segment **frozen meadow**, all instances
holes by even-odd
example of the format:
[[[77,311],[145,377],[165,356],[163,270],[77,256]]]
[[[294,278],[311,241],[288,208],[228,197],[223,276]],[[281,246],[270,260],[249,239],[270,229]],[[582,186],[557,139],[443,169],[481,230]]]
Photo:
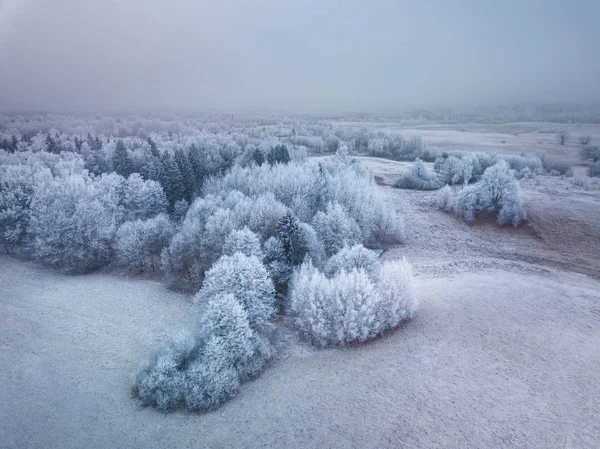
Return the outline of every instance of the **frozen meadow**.
[[[308,448],[491,447],[596,448],[600,443],[600,353],[600,181],[586,172],[591,161],[581,159],[578,131],[598,141],[595,125],[532,123],[448,125],[293,119],[85,120],[59,116],[3,123],[0,219],[6,251],[0,258],[0,447],[147,447],[304,447]],[[469,190],[473,221],[464,221],[454,206]],[[559,173],[543,154],[567,161],[569,173]],[[562,126],[569,127],[570,141],[564,145],[551,140]],[[440,209],[438,189],[447,183],[450,207]],[[502,227],[501,207],[510,208],[512,218]],[[31,133],[47,122],[48,134]],[[379,258],[365,247],[385,250]],[[11,139],[20,131],[28,138]],[[396,188],[402,176],[410,181]]]

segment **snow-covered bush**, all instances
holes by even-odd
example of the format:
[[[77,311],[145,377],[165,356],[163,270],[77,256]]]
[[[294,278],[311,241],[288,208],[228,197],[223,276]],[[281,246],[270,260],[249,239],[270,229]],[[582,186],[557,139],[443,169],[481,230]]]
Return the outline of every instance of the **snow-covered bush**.
[[[479,182],[473,185],[466,187],[459,192],[456,199],[455,210],[458,216],[466,221],[471,221],[482,212],[496,213],[499,224],[511,223],[516,227],[527,217],[523,206],[518,182],[515,178],[514,173],[508,166],[504,160],[500,160],[497,164],[487,169]]]
[[[440,182],[436,176],[428,172],[422,160],[416,159],[412,167],[409,171],[404,173],[396,183],[396,187],[403,189],[424,190],[437,190],[440,186]]]
[[[588,176],[593,177],[600,177],[600,160],[593,163],[588,167],[587,172]]]
[[[163,409],[167,409],[183,404],[189,409],[211,410],[237,394],[241,383],[257,375],[272,355],[273,349],[266,336],[251,328],[247,312],[239,301],[231,294],[223,294],[211,298],[203,310],[197,330],[193,333],[183,334],[174,338],[159,348],[142,369],[136,378],[135,389],[142,402]]]
[[[142,271],[150,270],[155,271],[158,267],[161,252],[169,243],[170,238],[173,236],[175,230],[173,225],[165,214],[161,214],[147,220],[140,220],[125,222],[117,231],[115,248],[119,263],[131,269]]]
[[[450,212],[454,207],[454,201],[455,201],[453,192],[451,187],[447,184],[437,192],[436,201],[438,208],[443,209],[447,212]]]
[[[469,169],[472,167],[466,167],[462,160],[455,156],[451,156],[446,159],[444,166],[443,172],[444,180],[447,184],[452,184],[465,183],[465,172],[470,173]]]
[[[135,389],[142,402],[153,405],[161,409],[167,409],[184,402],[185,395],[189,388],[189,384],[185,370],[190,361],[196,357],[198,346],[197,337],[191,333],[180,333],[162,345],[151,356],[138,375],[135,382]]]
[[[542,165],[544,170],[548,173],[552,175],[559,175],[570,176],[573,174],[573,170],[571,164],[565,160],[564,160],[544,154],[541,159]]]
[[[289,300],[289,309],[293,322],[303,337],[318,346],[323,346],[368,340],[391,328],[397,326],[400,322],[413,316],[418,305],[415,295],[410,265],[404,261],[384,262],[379,269],[369,275],[364,268],[354,268],[348,272],[343,269],[330,278],[313,266],[310,262],[304,263],[294,275],[291,285]]]
[[[580,176],[575,176],[570,180],[573,185],[587,189],[590,187],[590,180],[588,177]]]
[[[585,160],[591,160],[592,162],[596,162],[600,160],[600,146],[596,145],[593,145],[585,144],[581,150],[581,157]]]
[[[368,275],[372,276],[379,272],[380,264],[379,258],[376,252],[370,250],[359,244],[351,247],[346,246],[327,261],[323,271],[329,277],[333,277],[342,271],[350,272],[354,269],[363,269]]]

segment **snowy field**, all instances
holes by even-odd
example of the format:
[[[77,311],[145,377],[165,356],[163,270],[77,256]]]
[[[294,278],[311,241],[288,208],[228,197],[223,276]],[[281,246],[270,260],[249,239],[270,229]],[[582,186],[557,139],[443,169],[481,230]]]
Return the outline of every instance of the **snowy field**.
[[[505,154],[545,154],[562,158],[573,163],[579,163],[579,153],[581,146],[579,140],[581,136],[590,136],[594,142],[600,140],[600,125],[594,124],[566,123],[531,122],[522,122],[494,124],[461,123],[451,124],[404,125],[399,123],[361,122],[336,122],[340,126],[348,126],[356,129],[363,128],[400,134],[406,137],[421,137],[427,146],[444,150],[487,151]],[[569,132],[569,137],[565,145],[560,145],[557,135],[560,130]]]
[[[483,220],[471,226],[433,207],[435,193],[399,190],[383,185],[390,205],[402,211],[407,225],[407,244],[387,250],[383,258],[407,257],[414,265],[420,308],[412,321],[372,342],[340,349],[317,350],[299,341],[283,327],[279,355],[259,378],[242,386],[241,394],[212,413],[194,414],[180,411],[164,414],[153,408],[142,408],[130,393],[134,377],[156,341],[178,330],[193,316],[190,297],[168,291],[161,282],[100,274],[70,276],[1,255],[0,259],[0,448],[54,447],[59,448],[193,447],[220,448],[260,447],[345,448],[442,447],[465,448],[600,448],[600,280],[600,191],[597,183],[585,188],[575,187],[568,178],[541,176],[521,183],[531,221],[517,230]],[[362,158],[382,184],[390,184],[411,164]]]

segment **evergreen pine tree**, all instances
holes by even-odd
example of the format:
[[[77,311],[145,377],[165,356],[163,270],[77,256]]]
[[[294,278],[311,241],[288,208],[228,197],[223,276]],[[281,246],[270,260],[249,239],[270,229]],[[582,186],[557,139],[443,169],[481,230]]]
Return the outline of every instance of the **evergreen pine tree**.
[[[283,245],[286,261],[290,265],[298,265],[302,263],[307,252],[307,246],[298,224],[298,220],[293,216],[291,212],[289,212],[279,220],[277,227],[277,237]]]
[[[115,151],[113,157],[113,170],[118,174],[124,177],[128,177],[130,175],[134,172],[133,163],[129,156],[126,148],[123,142],[119,140],[116,145]]]

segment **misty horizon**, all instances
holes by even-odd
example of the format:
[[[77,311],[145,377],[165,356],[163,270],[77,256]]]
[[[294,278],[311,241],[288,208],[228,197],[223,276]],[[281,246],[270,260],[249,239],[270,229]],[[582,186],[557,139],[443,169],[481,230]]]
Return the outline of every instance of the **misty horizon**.
[[[354,2],[298,2],[282,4],[269,0],[248,4],[244,2],[144,2],[133,0],[127,2],[3,0],[0,5],[0,111],[96,112],[275,111],[335,112],[339,111],[390,112],[415,108],[459,108],[528,103],[564,103],[587,105],[600,103],[600,60],[594,55],[600,32],[595,24],[600,17],[600,5],[590,0],[567,4],[559,1],[510,1],[497,4],[469,1],[453,6],[444,1],[402,2],[380,1],[365,5]]]

